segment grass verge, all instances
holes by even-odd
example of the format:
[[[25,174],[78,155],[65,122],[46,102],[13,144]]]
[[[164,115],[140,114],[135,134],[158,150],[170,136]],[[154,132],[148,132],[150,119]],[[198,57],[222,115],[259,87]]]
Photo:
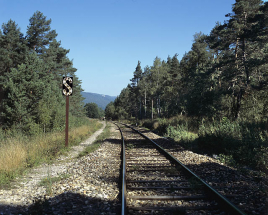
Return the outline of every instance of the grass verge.
[[[47,133],[36,136],[25,136],[13,137],[7,138],[1,141],[0,146],[0,188],[9,188],[10,182],[15,178],[23,174],[27,169],[38,165],[45,162],[50,162],[56,157],[67,152],[70,148],[65,148],[65,131],[59,132]],[[97,130],[101,128],[102,125],[99,121],[90,119],[91,120],[86,120],[86,124],[79,126],[80,127],[70,129],[69,134],[69,146],[76,145],[87,138],[91,135]]]

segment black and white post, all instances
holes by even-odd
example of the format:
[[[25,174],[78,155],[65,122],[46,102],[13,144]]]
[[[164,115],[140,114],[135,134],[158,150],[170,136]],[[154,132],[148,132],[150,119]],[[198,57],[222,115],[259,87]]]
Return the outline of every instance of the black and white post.
[[[66,119],[65,136],[65,147],[68,147],[68,125],[69,121],[68,123],[69,115],[69,96],[73,95],[72,94],[73,81],[73,77],[63,77],[63,95],[67,96],[66,97]]]

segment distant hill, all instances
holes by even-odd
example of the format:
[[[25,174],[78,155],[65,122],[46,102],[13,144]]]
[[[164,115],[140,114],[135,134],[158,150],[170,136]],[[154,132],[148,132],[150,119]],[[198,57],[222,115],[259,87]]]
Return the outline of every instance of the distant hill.
[[[84,104],[89,103],[95,103],[101,108],[104,110],[108,103],[110,103],[110,102],[115,100],[116,96],[101,95],[101,94],[86,92],[81,92],[82,96],[86,99],[82,102],[84,102]]]

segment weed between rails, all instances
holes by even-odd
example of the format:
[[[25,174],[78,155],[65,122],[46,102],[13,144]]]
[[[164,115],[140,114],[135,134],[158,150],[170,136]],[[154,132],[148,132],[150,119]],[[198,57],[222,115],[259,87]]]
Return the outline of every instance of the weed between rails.
[[[42,163],[49,163],[56,157],[60,155],[65,154],[71,149],[65,147],[65,131],[61,132],[57,132],[41,134],[38,136],[25,136],[22,138],[8,138],[2,141],[0,145],[0,188],[9,188],[12,180],[21,175],[29,168],[36,166]],[[95,120],[88,120],[87,124],[81,126],[77,128],[70,129],[69,134],[69,146],[73,146],[78,144],[87,138],[97,130],[101,128],[102,124]]]

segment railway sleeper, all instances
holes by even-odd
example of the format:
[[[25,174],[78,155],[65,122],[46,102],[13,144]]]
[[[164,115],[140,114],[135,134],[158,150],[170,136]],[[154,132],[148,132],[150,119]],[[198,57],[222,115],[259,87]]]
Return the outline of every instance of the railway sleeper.
[[[137,172],[135,171],[139,172],[143,172],[152,171],[156,172],[157,170],[157,172],[164,171],[173,171],[173,169],[171,168],[153,168],[143,169],[138,166],[138,167],[131,169],[126,170],[129,172]]]
[[[171,183],[175,182],[173,183],[179,183],[177,182],[182,183],[187,183],[190,181],[186,180],[128,180],[127,183],[160,183],[164,182],[167,183]]]
[[[171,187],[173,186],[165,187],[139,187],[127,186],[127,189],[130,190],[138,190],[145,189],[143,190],[152,189],[167,189],[174,190],[178,190],[185,189],[183,190],[188,189],[192,189],[191,187],[179,186],[181,187],[177,186]]]
[[[142,211],[172,211],[177,212],[182,211],[180,212],[187,211],[197,211],[206,210],[213,211],[211,210],[216,210],[219,208],[216,206],[184,206],[178,207],[180,206],[161,207],[146,206],[142,207],[137,207],[132,206],[128,207],[129,210]]]
[[[175,200],[173,201],[182,200],[189,200],[187,201],[194,200],[207,199],[208,197],[204,195],[194,195],[190,196],[128,196],[128,198],[135,200],[165,200],[163,201],[170,200]]]

